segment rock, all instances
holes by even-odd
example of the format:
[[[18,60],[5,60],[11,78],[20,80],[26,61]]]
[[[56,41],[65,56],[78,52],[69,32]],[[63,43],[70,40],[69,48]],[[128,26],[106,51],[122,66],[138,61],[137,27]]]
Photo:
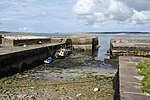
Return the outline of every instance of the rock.
[[[78,97],[79,97],[83,94],[81,93],[80,93],[75,96]]]
[[[104,76],[102,75],[96,75],[95,78],[97,80],[103,80],[104,78]]]
[[[21,95],[17,95],[17,98],[21,99],[27,96],[25,95],[27,94],[19,94]]]
[[[59,91],[59,89],[54,90],[57,91]]]
[[[29,99],[36,100],[36,97],[33,95],[32,94],[29,98]]]
[[[65,89],[66,88],[62,87],[60,89],[61,91]]]
[[[99,88],[94,88],[93,92],[94,91],[95,92],[99,91]]]
[[[146,92],[143,93],[148,96],[150,95],[150,94]]]

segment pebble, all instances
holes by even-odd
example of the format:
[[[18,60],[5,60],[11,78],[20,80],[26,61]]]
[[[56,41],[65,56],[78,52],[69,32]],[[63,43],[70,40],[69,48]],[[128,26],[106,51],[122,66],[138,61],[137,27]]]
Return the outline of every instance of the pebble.
[[[41,88],[39,85],[37,89],[35,85],[35,87],[31,84],[34,84],[34,80],[32,79],[37,79],[38,75],[39,74],[32,74],[26,72],[26,73],[22,75],[23,74],[17,74],[14,82],[13,78],[8,79],[9,82],[7,82],[6,82],[7,84],[13,82],[11,83],[15,84],[19,86],[21,84],[21,85],[29,86],[27,89],[26,87],[24,88],[18,87],[18,90],[17,89],[11,90],[10,89],[6,90],[8,88],[4,88],[3,92],[5,92],[2,94],[6,95],[5,98],[8,97],[12,97],[8,99],[26,99],[24,100],[32,99],[36,99],[43,100],[40,98],[49,98],[49,100],[51,100],[55,98],[59,98],[63,95],[61,95],[57,97],[57,94],[61,93],[68,94],[68,96],[63,97],[62,100],[72,100],[76,98],[76,100],[81,100],[81,98],[85,100],[89,100],[89,99],[83,91],[82,93],[77,90],[81,88],[81,87],[76,87],[72,90],[74,91],[78,91],[76,94],[69,94],[70,90],[68,91],[69,86],[67,86],[68,84],[61,85],[61,87],[58,86],[54,84],[55,85],[49,86],[49,84],[50,82],[44,83],[45,81],[45,79],[40,79],[42,80],[38,82],[43,82],[42,83],[41,85]],[[107,81],[107,79],[105,76],[99,75],[92,75],[95,70],[93,72],[92,70],[88,72],[87,72],[88,69],[89,71],[89,67],[88,66],[86,71],[86,69],[86,67],[80,67],[77,66],[77,71],[76,70],[68,69],[62,71],[68,73],[70,72],[71,73],[66,75],[72,75],[72,73],[75,73],[75,75],[77,75],[77,79],[76,77],[71,77],[72,80],[76,82],[77,80],[78,82],[78,76],[80,79],[80,77],[84,79],[86,76],[90,77],[95,80],[96,78],[96,82],[98,79],[98,81],[103,83],[103,80],[106,78]],[[103,88],[97,88],[97,86],[93,86],[92,90],[91,87],[86,84],[82,84],[82,86],[87,87],[87,88],[89,91],[89,92],[93,92],[97,94],[95,95],[99,95],[98,91],[102,92],[101,91],[105,93],[105,87]],[[53,72],[54,73],[51,77],[55,79],[55,78],[57,79],[58,77],[58,80],[62,78],[63,79],[65,80],[66,78],[66,76],[61,76],[59,71]],[[88,62],[89,61],[85,62],[85,64],[87,66],[87,64],[94,66],[95,65],[100,66],[95,62],[91,62],[93,61]],[[13,93],[12,91],[16,91],[17,94],[10,95],[11,91]],[[93,99],[98,100],[98,97],[93,98]],[[5,82],[5,81],[0,82],[4,84],[5,84]],[[78,70],[79,72],[79,75],[77,74],[76,74]],[[24,82],[28,84],[22,84],[20,83],[24,83]],[[70,97],[70,95],[75,95],[72,97]],[[37,72],[40,73],[42,73],[42,71]],[[83,61],[81,59],[81,61],[79,63]],[[43,72],[46,73],[47,76],[47,72]],[[55,68],[51,69],[54,70]],[[26,95],[22,94],[25,93]],[[82,74],[80,74],[80,73],[84,73]],[[84,59],[87,60],[89,59]],[[88,92],[88,91],[84,91],[87,92]],[[39,81],[35,81],[37,82]],[[27,73],[27,76],[26,74]],[[94,78],[95,76],[95,79]],[[44,86],[45,85],[47,86]]]
[[[75,96],[78,97],[79,97],[83,94],[81,93],[80,93]]]
[[[95,92],[99,91],[99,88],[94,88],[94,92]]]

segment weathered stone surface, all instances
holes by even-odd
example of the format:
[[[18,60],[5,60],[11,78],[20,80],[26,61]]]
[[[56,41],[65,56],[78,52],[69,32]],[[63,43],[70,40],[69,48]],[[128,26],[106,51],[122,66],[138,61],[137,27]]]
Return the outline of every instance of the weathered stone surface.
[[[72,47],[73,44],[73,48],[79,50],[83,51],[88,50],[86,51],[91,50],[91,51],[95,50],[95,48],[98,42],[98,39],[95,37],[81,37],[75,38],[78,39],[79,39],[79,44],[78,45],[74,45],[72,42],[72,38],[74,38],[76,37],[69,37],[57,38],[52,37],[50,40],[50,38],[46,38],[30,39],[32,38],[24,39],[8,38],[4,38],[2,42],[5,46],[9,46],[10,47],[0,48],[0,67],[1,67],[0,71],[6,71],[10,68],[19,68],[19,69],[23,66],[24,66],[34,63],[32,62],[37,62],[42,60],[48,57],[48,56],[52,56],[56,51],[62,47]],[[17,46],[19,45],[24,46],[25,44],[25,47],[14,47],[12,46]],[[34,44],[40,44],[38,45],[31,45]],[[84,42],[80,41],[81,40],[84,40]],[[89,44],[84,44],[84,43],[88,43]],[[82,42],[83,44],[80,43]],[[90,41],[92,42],[89,42]]]
[[[63,38],[51,38],[51,43],[61,43],[63,40]]]
[[[12,46],[10,47],[17,46],[31,45],[42,44],[46,44],[59,43],[66,42],[68,45],[68,41],[70,45],[71,42],[71,46],[72,45],[74,49],[86,51],[84,50],[95,50],[97,49],[98,41],[98,37],[92,37],[82,36],[78,36],[62,37],[32,37],[34,38],[27,36],[29,37],[8,37],[8,36],[4,38],[2,42],[3,45],[6,46]]]
[[[48,39],[27,39],[17,40],[13,40],[14,43],[13,46],[21,46],[21,44],[29,45],[42,44],[46,44],[51,43],[51,39],[50,38]]]
[[[71,37],[73,45],[87,44],[92,44],[92,39],[96,37],[91,37],[83,36],[85,37],[81,36],[83,37],[75,36],[77,37],[74,36],[72,37]]]
[[[72,45],[73,49],[78,50],[84,51],[95,50],[97,49],[98,41],[98,37],[94,37],[80,36],[72,36],[68,37],[64,37],[58,38],[54,37],[56,38],[51,38],[51,43],[59,43],[65,40],[66,39],[70,39],[72,41]]]
[[[97,49],[98,41],[98,37],[88,37],[86,36],[82,37],[84,36],[80,37],[76,36],[77,37],[73,36],[75,37],[70,37],[72,41],[72,45],[74,49],[86,51],[89,50],[93,51],[91,50],[96,50]]]
[[[88,45],[73,45],[73,49],[80,50],[81,51],[92,50],[92,45],[90,44],[86,44]]]
[[[52,56],[56,51],[57,50],[63,46],[67,44],[63,43],[56,43],[58,44],[54,43],[56,44],[39,45],[35,46],[21,47],[13,48],[15,47],[4,48],[0,48],[0,71],[6,71],[11,68],[16,68],[21,69],[22,67],[26,67],[26,66],[43,60],[50,56]]]
[[[3,38],[2,40],[2,44],[7,47],[11,47],[15,45],[14,44],[13,40],[9,39],[7,39]]]
[[[106,64],[106,66],[101,65],[101,61],[95,61],[92,56],[88,55],[82,54],[79,52],[74,52],[74,53],[64,59],[59,60],[55,60],[50,64],[43,64],[27,71],[25,71],[21,73],[15,74],[15,75],[0,79],[1,89],[1,95],[0,99],[3,100],[7,100],[3,95],[10,97],[8,100],[60,100],[113,100],[113,93],[114,95],[113,86],[113,78],[114,74],[116,71],[117,70],[112,67],[105,67],[110,64]],[[94,92],[94,88],[98,88],[98,91]]]
[[[2,35],[0,35],[0,44],[2,44]]]
[[[150,96],[149,96],[142,92],[140,88],[141,86],[140,82],[140,78],[138,78],[143,76],[138,75],[137,72],[138,71],[136,67],[139,62],[142,61],[150,61],[150,59],[142,57],[131,57],[125,56],[127,57],[120,56],[119,59],[119,77],[117,78],[119,78],[118,82],[119,80],[119,85],[120,99],[123,100],[150,100]]]
[[[125,56],[145,56],[150,57],[150,40],[140,40],[136,39],[132,40],[128,39],[111,39],[110,44],[110,52],[112,57]]]

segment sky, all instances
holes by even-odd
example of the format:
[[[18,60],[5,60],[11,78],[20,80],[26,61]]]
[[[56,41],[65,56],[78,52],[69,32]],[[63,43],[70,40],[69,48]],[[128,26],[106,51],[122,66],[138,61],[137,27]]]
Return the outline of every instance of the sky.
[[[117,31],[139,32],[143,31],[150,32],[150,0],[0,0],[0,31],[5,31],[26,32],[119,32]]]

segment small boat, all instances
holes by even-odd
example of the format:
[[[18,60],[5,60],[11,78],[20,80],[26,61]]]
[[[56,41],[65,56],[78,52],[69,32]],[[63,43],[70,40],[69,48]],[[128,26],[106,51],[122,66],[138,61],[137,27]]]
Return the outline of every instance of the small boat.
[[[57,58],[63,58],[69,56],[71,54],[71,50],[69,49],[60,49],[56,51],[55,56]]]
[[[48,57],[48,58],[44,60],[44,63],[48,64],[52,62],[53,61],[52,57]]]

